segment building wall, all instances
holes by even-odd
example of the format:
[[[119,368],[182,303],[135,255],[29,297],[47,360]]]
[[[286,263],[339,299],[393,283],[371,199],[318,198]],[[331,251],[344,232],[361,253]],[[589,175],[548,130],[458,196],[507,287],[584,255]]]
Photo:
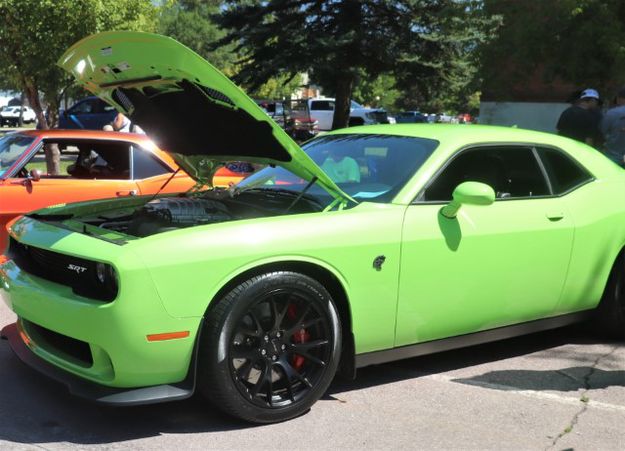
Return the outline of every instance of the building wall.
[[[480,105],[479,123],[482,124],[508,126],[514,126],[522,128],[554,133],[556,132],[556,124],[562,112],[571,105],[567,103],[545,102],[501,102],[483,101]]]

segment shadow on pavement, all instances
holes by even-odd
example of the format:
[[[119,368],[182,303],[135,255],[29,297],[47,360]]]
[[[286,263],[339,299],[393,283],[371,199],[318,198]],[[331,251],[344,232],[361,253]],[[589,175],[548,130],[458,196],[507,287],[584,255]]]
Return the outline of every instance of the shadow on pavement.
[[[12,443],[32,443],[67,442],[81,445],[104,444],[147,438],[167,434],[202,433],[232,431],[255,427],[272,427],[250,425],[224,415],[198,398],[180,402],[125,408],[111,408],[94,405],[70,396],[64,387],[47,379],[23,365],[12,353],[7,346],[0,345],[0,439]],[[398,381],[513,357],[572,343],[596,343],[574,329],[570,328],[484,345],[362,369],[355,381],[333,383],[324,399],[336,400],[332,394],[386,384]],[[532,389],[540,389],[540,374],[530,375],[528,383]],[[504,382],[508,380],[529,377],[521,374],[502,374],[495,376]],[[622,377],[622,373],[605,376],[610,380]],[[575,376],[578,370],[573,367],[571,375]]]
[[[586,332],[584,324],[559,329],[456,350],[359,369],[356,380],[352,381],[337,380],[330,388],[326,396],[336,393],[361,389],[371,386],[375,386],[459,369],[530,354],[558,347],[567,344],[596,344],[605,342]],[[329,397],[324,399],[333,399]]]
[[[470,385],[485,386],[489,388],[507,391],[511,390],[556,391],[576,391],[582,389],[603,389],[613,386],[625,386],[625,371],[618,371],[604,370],[587,366],[572,367],[555,370],[514,370],[492,371],[476,377],[452,379],[451,381]]]

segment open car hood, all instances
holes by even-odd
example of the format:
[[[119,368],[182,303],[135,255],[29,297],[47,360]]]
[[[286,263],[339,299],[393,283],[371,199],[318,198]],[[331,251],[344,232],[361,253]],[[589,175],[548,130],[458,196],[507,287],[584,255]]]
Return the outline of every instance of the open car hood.
[[[73,45],[57,62],[63,69],[72,74],[83,87],[114,106],[142,128],[164,150],[170,153],[179,165],[200,183],[210,184],[214,171],[223,163],[236,160],[279,165],[308,181],[316,176],[320,185],[336,198],[351,200],[322,170],[255,102],[218,70],[196,53],[173,39],[155,34],[136,32],[104,32],[87,37]]]

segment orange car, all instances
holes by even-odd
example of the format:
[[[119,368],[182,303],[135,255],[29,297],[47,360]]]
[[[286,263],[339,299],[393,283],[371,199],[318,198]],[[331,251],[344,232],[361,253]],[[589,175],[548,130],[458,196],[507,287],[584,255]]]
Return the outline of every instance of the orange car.
[[[125,133],[84,130],[40,130],[7,134],[0,139],[0,254],[4,251],[7,239],[6,224],[15,217],[30,211],[52,205],[93,199],[151,194],[156,193],[178,167],[168,154],[159,149],[144,135]],[[61,151],[61,175],[49,176],[45,174],[44,144],[57,144]],[[187,174],[181,171],[170,181],[162,192],[167,193],[185,191],[191,188],[195,183]],[[237,182],[247,175],[222,168],[215,175],[214,183],[220,187]]]

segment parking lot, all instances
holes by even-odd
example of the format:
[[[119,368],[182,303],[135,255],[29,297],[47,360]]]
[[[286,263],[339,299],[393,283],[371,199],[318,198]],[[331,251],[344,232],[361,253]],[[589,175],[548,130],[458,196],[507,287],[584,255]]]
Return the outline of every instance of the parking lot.
[[[625,344],[600,341],[580,328],[567,329],[368,368],[361,370],[356,381],[334,383],[326,395],[305,415],[289,422],[267,426],[253,426],[228,418],[196,399],[176,403],[120,409],[104,408],[70,397],[62,387],[27,368],[12,354],[6,342],[0,342],[0,449],[56,449],[96,447],[106,449],[245,449],[420,448],[597,450],[602,449],[625,449]],[[0,327],[14,321],[14,315],[0,301]]]

